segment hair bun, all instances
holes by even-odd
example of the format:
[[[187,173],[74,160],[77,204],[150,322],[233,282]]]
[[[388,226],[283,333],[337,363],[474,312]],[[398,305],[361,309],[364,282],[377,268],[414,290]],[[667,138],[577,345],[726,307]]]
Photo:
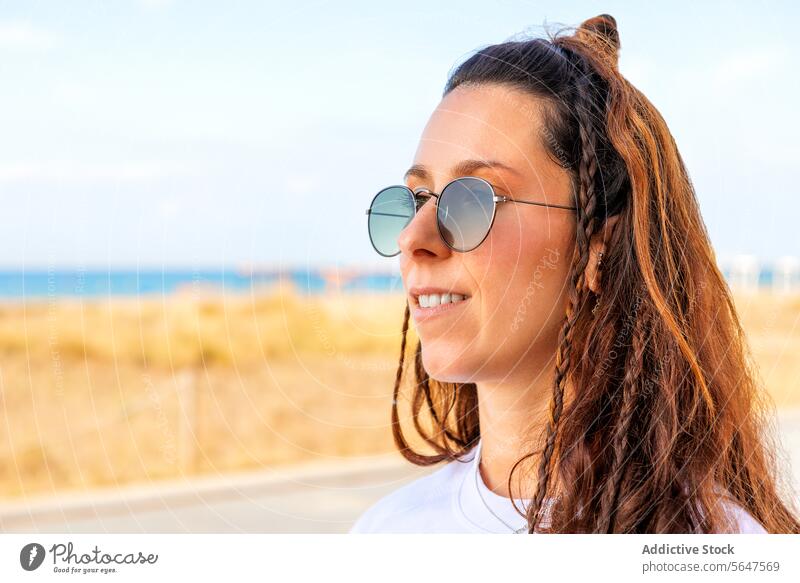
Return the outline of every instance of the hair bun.
[[[577,37],[593,47],[612,64],[613,68],[616,68],[620,46],[620,39],[616,21],[613,16],[606,14],[601,14],[585,21],[580,25],[577,31]]]

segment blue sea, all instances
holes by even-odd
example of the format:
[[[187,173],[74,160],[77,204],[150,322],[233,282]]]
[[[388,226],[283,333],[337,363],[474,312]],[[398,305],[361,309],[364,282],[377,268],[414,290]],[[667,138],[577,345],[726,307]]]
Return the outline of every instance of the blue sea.
[[[137,270],[28,269],[24,270],[0,270],[0,299],[13,300],[75,296],[86,297],[163,295],[186,289],[214,289],[227,293],[248,292],[256,288],[271,286],[282,282],[290,282],[300,293],[317,294],[336,289],[344,292],[355,291],[394,292],[402,290],[402,282],[399,275],[383,272],[342,270],[339,274],[342,278],[338,285],[329,274],[337,274],[337,270],[296,269],[265,271],[252,271],[217,269],[143,269]],[[758,281],[760,286],[767,287],[773,283],[773,271],[765,266],[759,271]],[[729,277],[729,270],[722,268],[723,274]]]
[[[227,293],[250,292],[255,288],[270,287],[283,281],[291,283],[295,289],[302,293],[312,294],[323,293],[330,290],[391,292],[403,290],[399,275],[366,271],[346,274],[338,286],[328,274],[336,274],[335,270],[310,270],[302,269],[245,273],[237,270],[213,269],[161,270],[157,269],[141,270],[56,270],[42,269],[37,270],[10,270],[0,271],[0,298],[11,299],[66,297],[74,296],[80,297],[133,296],[169,294],[184,289],[212,289]]]

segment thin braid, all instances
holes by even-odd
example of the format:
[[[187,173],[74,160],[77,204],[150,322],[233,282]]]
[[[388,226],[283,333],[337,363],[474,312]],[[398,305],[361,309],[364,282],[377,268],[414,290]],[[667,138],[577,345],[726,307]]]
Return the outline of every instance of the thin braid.
[[[542,504],[550,481],[550,468],[557,434],[557,430],[563,407],[564,386],[567,374],[571,367],[571,357],[574,328],[580,314],[579,308],[586,300],[584,276],[589,257],[589,241],[594,233],[596,222],[594,217],[596,205],[595,175],[597,170],[596,139],[590,113],[592,102],[588,90],[589,79],[583,72],[582,67],[578,67],[575,110],[581,142],[581,157],[579,167],[581,204],[576,232],[576,245],[573,257],[572,284],[569,291],[570,300],[567,310],[565,321],[560,331],[556,359],[556,370],[546,434],[546,441],[538,472],[538,481],[532,509],[534,520],[529,528],[529,532],[535,531],[542,518]]]
[[[445,435],[449,439],[462,447],[466,447],[468,443],[453,433],[447,428],[446,423],[447,418],[452,410],[455,400],[451,401],[451,406],[441,420],[433,402],[432,397],[430,383],[430,378],[422,363],[422,359],[421,342],[417,346],[415,357],[415,374],[417,382],[422,388],[430,412],[436,425]],[[415,416],[415,423],[419,422]]]
[[[402,328],[402,336],[399,362],[396,373],[396,377],[393,392],[393,397],[391,414],[392,432],[395,443],[401,452],[406,451],[411,451],[409,445],[402,434],[400,426],[398,410],[398,400],[399,392],[405,360],[407,338],[410,316],[410,306],[406,303]]]
[[[613,458],[612,465],[602,491],[600,507],[600,518],[596,525],[599,533],[614,532],[616,513],[623,478],[629,461],[629,434],[633,419],[638,409],[639,393],[637,389],[645,369],[644,361],[647,344],[646,339],[648,324],[640,320],[634,327],[631,340],[630,360],[625,367],[626,371],[622,383],[622,403],[612,440]]]

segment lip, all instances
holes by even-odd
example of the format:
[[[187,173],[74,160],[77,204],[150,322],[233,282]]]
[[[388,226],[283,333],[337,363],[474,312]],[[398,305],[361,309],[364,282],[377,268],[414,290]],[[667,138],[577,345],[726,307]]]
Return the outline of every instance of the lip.
[[[458,293],[462,295],[470,295],[463,292],[435,287],[423,286],[425,287],[410,287],[408,291],[411,298],[411,304],[413,318],[417,323],[426,321],[432,318],[458,310],[471,299],[471,296],[455,303],[450,302],[446,304],[441,304],[431,308],[423,308],[419,306],[417,299],[419,295],[452,293]]]

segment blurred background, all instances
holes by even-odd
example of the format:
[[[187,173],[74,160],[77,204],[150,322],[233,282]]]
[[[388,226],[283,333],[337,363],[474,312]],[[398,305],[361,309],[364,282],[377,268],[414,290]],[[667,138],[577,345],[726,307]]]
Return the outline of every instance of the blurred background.
[[[344,532],[372,500],[431,470],[409,467],[393,450],[389,417],[403,306],[397,260],[378,257],[368,242],[364,210],[380,187],[401,181],[429,115],[437,105],[449,70],[481,46],[517,37],[538,36],[605,11],[617,18],[622,42],[620,70],[657,105],[673,132],[692,177],[721,268],[731,284],[763,382],[779,410],[776,428],[787,478],[800,485],[800,251],[796,97],[798,93],[797,3],[672,2],[657,8],[629,3],[431,2],[212,2],[171,0],[2,2],[0,6],[0,461],[0,532]]]

